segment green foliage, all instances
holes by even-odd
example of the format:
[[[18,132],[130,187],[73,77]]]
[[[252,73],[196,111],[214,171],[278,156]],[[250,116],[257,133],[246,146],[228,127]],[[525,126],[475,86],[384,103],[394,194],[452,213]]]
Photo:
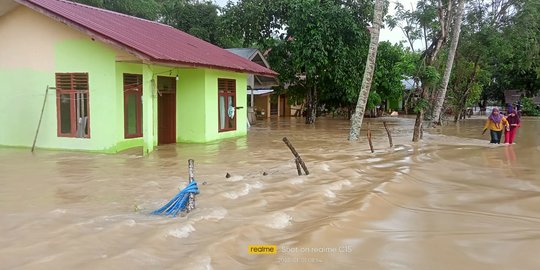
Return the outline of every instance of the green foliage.
[[[522,115],[531,116],[540,116],[540,108],[535,104],[531,98],[523,97],[521,100],[522,107],[521,112],[522,110]]]
[[[461,56],[457,56],[449,86],[448,89],[448,96],[447,105],[449,105],[455,113],[463,112],[468,107],[475,105],[480,99],[481,94],[485,86],[489,85],[490,83],[491,74],[487,71],[482,69],[478,66],[476,66],[476,72],[474,63],[468,61]]]
[[[471,60],[475,57],[480,57],[480,61],[484,69],[490,71],[492,83],[485,87],[481,97],[486,100],[504,101],[504,90],[513,89],[523,90],[530,96],[538,94],[540,90],[540,79],[537,72],[540,67],[540,41],[538,33],[540,33],[540,22],[538,18],[540,14],[540,1],[534,0],[501,0],[498,6],[491,5],[491,1],[481,0],[473,0],[470,4],[462,32],[464,36],[458,52]]]
[[[483,85],[482,85],[478,83],[473,83],[473,84],[469,93],[466,98],[465,104],[465,108],[475,106],[473,105],[477,104],[480,99],[481,94],[483,90]]]
[[[232,47],[237,47],[241,46],[240,39],[237,37],[229,35],[228,31],[225,31],[223,24],[223,16],[219,16],[220,8],[216,5],[209,1],[204,2],[189,0],[164,0],[162,8],[162,15],[160,20],[164,23],[172,26],[211,43],[225,48]]]
[[[289,15],[290,0],[241,0],[236,3],[228,2],[226,6],[223,10],[222,21],[223,19],[223,25],[222,29],[228,37],[239,40],[242,47],[258,47],[262,49],[268,48],[273,42],[273,38],[278,38],[283,39],[284,34],[283,30],[286,21]]]
[[[78,2],[84,4],[96,7],[106,9],[133,16],[150,20],[158,20],[160,13],[161,4],[154,0],[73,0],[74,2]]]
[[[287,7],[282,7],[283,10],[287,10],[287,16],[281,19],[285,24],[285,32],[279,36],[279,42],[275,43],[269,56],[269,61],[273,69],[279,73],[281,82],[290,86],[286,91],[291,96],[303,97],[308,90],[316,87],[320,102],[330,107],[349,106],[355,102],[359,92],[364,66],[364,61],[358,61],[366,57],[369,37],[365,27],[365,22],[361,21],[356,10],[331,1],[299,0],[286,2]]]
[[[449,88],[447,104],[458,112],[475,103],[479,98],[502,102],[504,98],[504,90],[516,89],[525,91],[527,96],[539,95],[540,87],[540,19],[540,0],[468,0],[463,23],[461,29],[461,36]],[[441,26],[437,17],[437,1],[429,0],[420,0],[412,10],[398,4],[396,8],[395,16],[390,18],[389,27],[399,27],[406,35],[410,47],[414,50],[418,44],[413,41],[422,41],[427,48],[436,38]],[[433,62],[417,61],[416,71],[413,77],[421,81],[424,89],[430,91],[416,94],[428,99],[431,92],[438,85],[444,65],[441,59],[445,58],[442,52]],[[441,11],[444,15],[444,8],[450,0],[442,1]],[[425,108],[421,100],[416,108]],[[429,56],[426,50],[423,55]],[[474,65],[478,69],[474,72]]]
[[[373,109],[382,102],[382,99],[380,95],[375,91],[370,91],[368,98],[367,104],[366,105],[366,109],[371,110],[369,109]]]
[[[441,75],[436,67],[432,66],[425,66],[419,70],[419,77],[422,82],[422,86],[423,85],[427,87],[431,87],[435,86],[439,83],[441,79]]]
[[[421,111],[424,111],[429,108],[429,103],[427,99],[421,98],[419,99],[418,99],[414,107],[414,112],[417,113]]]
[[[405,52],[403,46],[400,44],[393,45],[389,42],[380,42],[378,47],[375,71],[372,85],[371,92],[376,92],[381,100],[392,100],[399,99],[403,94],[404,87],[401,81],[412,63],[406,61],[409,59],[405,57]]]

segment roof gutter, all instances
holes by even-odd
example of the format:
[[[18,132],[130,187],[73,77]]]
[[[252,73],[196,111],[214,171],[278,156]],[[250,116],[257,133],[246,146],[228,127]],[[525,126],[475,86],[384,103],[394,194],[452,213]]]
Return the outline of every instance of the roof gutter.
[[[279,74],[269,69],[268,68],[269,72],[256,72],[249,70],[238,68],[231,68],[220,66],[208,64],[193,63],[176,61],[172,60],[165,60],[156,59],[148,61],[155,64],[171,66],[178,67],[200,67],[213,69],[230,71],[242,73],[258,75],[263,76],[269,77],[276,78]]]

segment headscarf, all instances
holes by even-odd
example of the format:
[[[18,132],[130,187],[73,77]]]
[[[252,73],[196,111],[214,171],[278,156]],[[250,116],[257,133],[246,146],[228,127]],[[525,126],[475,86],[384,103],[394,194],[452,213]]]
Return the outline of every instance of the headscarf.
[[[495,108],[493,108],[491,115],[490,114],[489,119],[495,123],[497,127],[501,123],[502,119],[503,116],[499,113],[499,114],[495,116],[494,113],[495,112],[499,112],[499,110],[496,106]]]
[[[506,118],[510,125],[511,124],[520,124],[520,118],[516,110],[512,108],[513,109],[509,109],[507,118]],[[512,115],[513,114],[515,115]]]

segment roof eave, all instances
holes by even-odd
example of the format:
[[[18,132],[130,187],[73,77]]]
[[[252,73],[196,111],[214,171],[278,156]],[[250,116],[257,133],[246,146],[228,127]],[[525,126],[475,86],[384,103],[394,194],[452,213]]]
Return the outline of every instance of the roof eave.
[[[216,65],[196,63],[183,62],[172,60],[153,59],[155,60],[150,60],[151,63],[171,66],[182,67],[191,67],[208,68],[213,69],[230,71],[242,73],[251,74],[269,77],[276,78],[279,74],[269,69],[267,69],[271,72],[258,72],[250,70],[244,69],[239,69],[220,66]]]

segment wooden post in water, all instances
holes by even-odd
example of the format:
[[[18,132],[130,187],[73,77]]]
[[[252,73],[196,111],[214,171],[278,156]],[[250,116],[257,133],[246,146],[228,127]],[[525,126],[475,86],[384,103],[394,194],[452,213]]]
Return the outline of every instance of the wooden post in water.
[[[302,174],[301,166],[299,161],[296,157],[295,160],[295,162],[297,170],[299,176],[303,175]]]
[[[371,134],[370,123],[368,122],[367,132],[367,136],[371,152],[374,153],[374,151],[371,136],[372,138]]]
[[[390,147],[393,147],[393,143],[390,131],[387,126],[386,121],[383,121],[384,129],[385,127],[388,136]]]
[[[193,159],[189,159],[188,162],[188,171],[189,177],[188,184],[193,182],[194,180],[194,161]],[[188,213],[195,208],[195,199],[194,194],[190,193],[188,203],[186,207],[186,212],[188,212]]]
[[[306,175],[309,175],[309,172],[305,164],[302,159],[298,153],[287,138],[288,137],[284,137],[283,140],[284,142],[288,147],[296,158],[296,162],[300,163],[300,164],[304,171]]]

